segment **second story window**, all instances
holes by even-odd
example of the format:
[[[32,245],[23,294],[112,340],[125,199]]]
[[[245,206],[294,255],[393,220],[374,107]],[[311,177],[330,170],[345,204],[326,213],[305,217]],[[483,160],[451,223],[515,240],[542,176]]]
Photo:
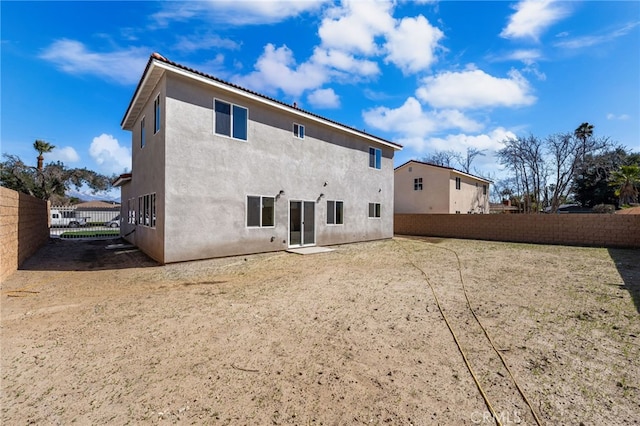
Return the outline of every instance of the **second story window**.
[[[161,116],[160,95],[157,95],[156,99],[154,101],[154,134],[158,132],[160,129]]]
[[[140,139],[141,137],[140,145],[142,149],[145,146],[146,142],[146,134],[145,121],[145,117],[143,117],[140,124]]]
[[[423,188],[423,182],[422,178],[415,178],[414,181],[414,190],[417,191],[421,191]]]
[[[461,188],[461,178],[459,177],[457,177],[455,178],[456,190],[460,190]]]
[[[483,195],[487,195],[487,185],[483,185]]]
[[[369,150],[369,166],[370,168],[381,169],[381,150],[377,148],[370,147]]]
[[[247,108],[232,104],[216,99],[214,102],[214,132],[219,135],[227,136],[236,139],[247,140],[247,134],[248,112]]]
[[[304,125],[302,125],[294,123],[293,126],[293,133],[297,138],[304,139],[305,133],[305,129]]]

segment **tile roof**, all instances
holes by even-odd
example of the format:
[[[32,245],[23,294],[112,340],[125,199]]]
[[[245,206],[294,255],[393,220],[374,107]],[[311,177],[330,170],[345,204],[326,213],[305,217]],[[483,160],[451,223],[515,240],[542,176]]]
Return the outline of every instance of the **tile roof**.
[[[402,149],[402,145],[396,143],[355,128],[327,118],[306,110],[299,108],[294,104],[293,106],[287,103],[226,81],[216,77],[172,61],[155,52],[151,54],[148,62],[121,123],[123,127],[130,112],[147,74],[154,61],[158,61],[177,68],[197,75],[232,88],[260,98],[267,101],[273,102],[286,107],[292,111],[311,116],[326,122],[334,124],[372,139],[376,139],[385,144],[391,145],[397,149]]]

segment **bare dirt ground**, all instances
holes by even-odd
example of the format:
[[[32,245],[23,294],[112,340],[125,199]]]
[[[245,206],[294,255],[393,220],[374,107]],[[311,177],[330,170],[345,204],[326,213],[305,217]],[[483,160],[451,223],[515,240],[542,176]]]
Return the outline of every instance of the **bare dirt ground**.
[[[501,424],[536,424],[536,419],[515,386],[513,376],[542,424],[626,425],[640,423],[640,250],[614,250],[472,241],[398,238],[392,240],[336,246],[334,252],[303,256],[282,252],[158,266],[136,250],[106,250],[107,242],[52,241],[1,285],[1,424],[316,424],[333,425],[356,424],[432,425],[495,424],[436,303],[435,293],[470,365]],[[474,311],[509,368],[505,368],[469,309],[463,286]]]

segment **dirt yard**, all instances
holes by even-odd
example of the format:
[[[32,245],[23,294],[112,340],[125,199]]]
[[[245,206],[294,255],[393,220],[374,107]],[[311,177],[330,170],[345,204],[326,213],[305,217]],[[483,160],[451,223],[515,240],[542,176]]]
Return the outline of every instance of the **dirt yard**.
[[[619,425],[640,424],[640,250],[615,250],[471,241],[397,238],[392,240],[337,246],[333,252],[304,256],[282,252],[158,266],[135,249],[106,250],[107,242],[52,241],[1,285],[1,424],[169,424],[432,425],[495,424],[481,390],[502,424],[537,424],[533,412],[544,425]],[[460,352],[436,302],[434,293],[459,343]],[[469,308],[463,288],[479,321],[487,331],[485,335]],[[462,355],[466,357],[480,385],[476,385]]]

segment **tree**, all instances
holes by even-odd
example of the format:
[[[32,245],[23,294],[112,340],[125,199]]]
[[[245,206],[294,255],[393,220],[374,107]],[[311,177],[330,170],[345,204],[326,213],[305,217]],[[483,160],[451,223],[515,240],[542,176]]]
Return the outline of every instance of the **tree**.
[[[619,198],[620,206],[634,203],[638,201],[638,191],[637,187],[640,183],[640,167],[636,165],[624,165],[613,173],[611,184],[617,188],[615,193]]]
[[[531,135],[527,137],[521,137],[511,138],[502,142],[506,146],[497,152],[497,154],[500,164],[505,165],[513,174],[515,178],[516,193],[525,205],[519,207],[526,213],[538,212],[542,209],[541,197],[546,186],[547,175],[543,152],[543,140]]]
[[[597,205],[604,204],[614,205],[618,203],[618,196],[615,195],[615,187],[610,184],[613,172],[617,170],[623,165],[629,165],[636,164],[640,166],[640,154],[627,153],[622,147],[613,147],[613,149],[608,149],[598,154],[592,154],[586,155],[585,159],[580,162],[571,186],[571,193],[573,193],[576,201],[586,207],[593,207]]]
[[[433,154],[423,157],[421,161],[431,164],[447,167],[451,167],[451,164],[454,160],[459,161],[460,156],[457,152],[450,150],[445,151],[435,151]]]
[[[37,163],[37,170],[42,171],[43,169],[43,163],[44,159],[43,154],[50,152],[56,147],[43,140],[36,140],[33,145],[35,150],[38,152]]]
[[[574,136],[582,141],[583,145],[582,152],[582,156],[584,160],[586,153],[586,143],[588,139],[592,137],[593,133],[594,126],[584,121],[581,125],[576,128],[574,132]]]
[[[555,212],[568,196],[571,190],[571,186],[584,159],[587,154],[592,155],[608,148],[611,144],[607,138],[596,139],[591,137],[583,139],[577,136],[575,131],[574,134],[564,133],[551,135],[547,137],[545,142],[547,153],[550,163],[550,168],[553,172],[553,176],[554,184],[550,196],[549,204],[551,211]]]
[[[467,173],[471,173],[471,165],[476,156],[484,156],[484,150],[480,150],[472,147],[467,147],[466,153],[466,157],[462,157],[461,155],[457,155],[456,159],[464,172]]]
[[[108,177],[84,168],[80,169],[76,168],[69,169],[61,162],[49,163],[40,169],[25,164],[19,157],[7,154],[3,154],[4,160],[0,165],[0,185],[41,199],[48,200],[53,196],[64,197],[67,190],[74,185],[78,190],[84,183],[96,192],[110,188],[112,179]]]

